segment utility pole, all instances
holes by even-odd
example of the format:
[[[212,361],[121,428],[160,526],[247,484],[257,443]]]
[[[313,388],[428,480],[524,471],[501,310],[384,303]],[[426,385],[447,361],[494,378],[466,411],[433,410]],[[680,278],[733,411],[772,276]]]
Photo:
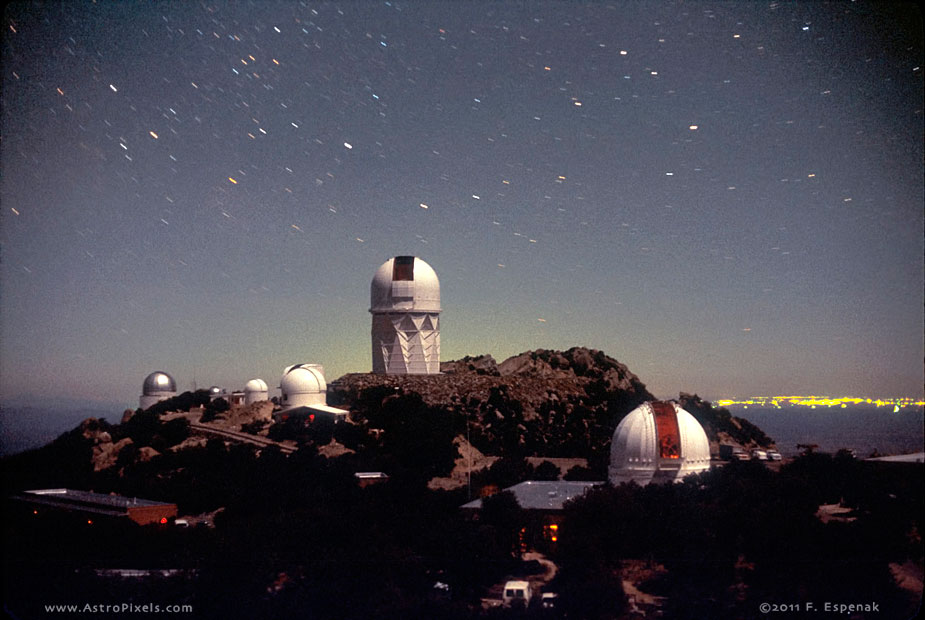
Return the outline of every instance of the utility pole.
[[[466,415],[467,429],[466,439],[467,443],[467,494],[468,500],[471,501],[471,457],[472,447],[470,441],[470,426],[469,422],[470,412],[467,411]]]

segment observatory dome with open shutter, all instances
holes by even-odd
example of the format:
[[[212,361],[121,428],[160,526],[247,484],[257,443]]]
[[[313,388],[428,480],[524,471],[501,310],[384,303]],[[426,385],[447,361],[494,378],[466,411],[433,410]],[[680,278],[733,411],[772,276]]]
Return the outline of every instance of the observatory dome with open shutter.
[[[702,426],[691,414],[671,401],[651,401],[643,404],[629,413],[618,425],[613,435],[609,473],[610,482],[615,485],[625,482],[633,481],[641,485],[657,482],[678,481],[687,475],[708,470],[710,466],[710,453],[709,442]]]
[[[425,261],[413,256],[398,256],[388,260],[378,268],[371,283],[372,345],[373,372],[389,374],[439,374],[439,361],[440,339],[439,329],[440,299],[440,286],[436,273]]]

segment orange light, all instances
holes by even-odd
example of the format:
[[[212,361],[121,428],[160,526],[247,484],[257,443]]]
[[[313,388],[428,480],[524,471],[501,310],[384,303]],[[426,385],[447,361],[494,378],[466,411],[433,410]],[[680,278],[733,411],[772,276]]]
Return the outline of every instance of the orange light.
[[[38,515],[38,511],[37,510],[33,510],[33,514],[36,515]]]
[[[90,525],[94,524],[93,523],[93,521],[91,520],[87,520],[87,524]]]
[[[552,536],[551,539],[552,542],[557,542],[557,536]]]
[[[556,524],[551,524],[549,527],[551,530],[556,531],[558,530],[558,525]]]

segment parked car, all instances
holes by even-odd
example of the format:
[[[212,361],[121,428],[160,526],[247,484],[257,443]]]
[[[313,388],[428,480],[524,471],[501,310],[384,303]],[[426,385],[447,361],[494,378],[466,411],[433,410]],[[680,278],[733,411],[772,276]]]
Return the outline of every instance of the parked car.
[[[509,581],[505,583],[502,598],[502,603],[504,607],[509,607],[515,604],[523,604],[525,608],[529,606],[531,595],[530,584],[526,581]]]
[[[768,454],[763,450],[758,449],[754,449],[751,453],[751,460],[757,460],[768,461]]]
[[[774,450],[767,451],[767,456],[770,461],[782,461],[782,455],[778,451]]]
[[[557,593],[548,592],[541,595],[541,604],[542,608],[546,609],[550,609],[555,608],[558,596]]]

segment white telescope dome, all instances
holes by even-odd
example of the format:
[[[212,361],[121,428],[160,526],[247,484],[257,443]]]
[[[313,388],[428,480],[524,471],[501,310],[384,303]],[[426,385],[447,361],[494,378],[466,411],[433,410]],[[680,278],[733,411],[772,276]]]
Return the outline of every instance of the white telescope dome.
[[[143,395],[150,396],[176,392],[176,381],[168,374],[161,371],[157,371],[148,375],[145,379],[143,385]]]
[[[252,392],[267,392],[268,388],[267,384],[261,379],[253,379],[247,382],[244,389],[245,393]]]
[[[287,408],[312,404],[326,404],[326,383],[323,372],[323,368],[319,365],[313,364],[296,364],[285,369],[280,385],[283,406]]]
[[[258,377],[247,382],[244,389],[245,397],[245,404],[250,404],[257,402],[269,400],[268,389],[267,383]]]
[[[371,301],[370,312],[410,311],[415,312],[440,312],[440,289],[438,277],[430,265],[418,257],[410,256],[398,256],[388,260],[377,269],[371,284]]]
[[[609,478],[612,484],[633,481],[641,485],[653,482],[677,481],[690,474],[708,470],[710,466],[710,451],[708,438],[701,424],[688,412],[672,402],[649,401],[630,412],[618,425],[612,438]]]

